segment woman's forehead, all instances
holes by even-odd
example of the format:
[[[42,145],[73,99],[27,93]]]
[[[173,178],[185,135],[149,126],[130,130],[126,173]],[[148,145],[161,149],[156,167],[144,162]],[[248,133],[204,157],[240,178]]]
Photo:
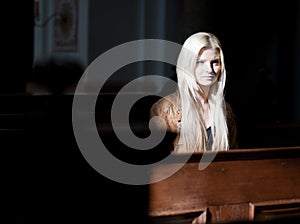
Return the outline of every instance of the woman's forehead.
[[[204,48],[203,48],[199,51],[198,56],[198,58],[203,57],[218,57],[220,56],[220,52],[218,48],[210,48],[206,47]]]

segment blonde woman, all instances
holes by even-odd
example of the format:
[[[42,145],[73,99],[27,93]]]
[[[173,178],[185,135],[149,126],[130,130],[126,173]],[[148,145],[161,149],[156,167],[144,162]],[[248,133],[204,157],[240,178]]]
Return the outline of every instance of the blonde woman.
[[[204,32],[200,32],[194,34],[187,38],[178,57],[176,69],[178,85],[177,91],[159,100],[153,104],[150,113],[150,117],[158,116],[160,122],[156,124],[161,128],[165,128],[170,132],[176,132],[177,136],[174,142],[174,151],[180,153],[212,150],[213,151],[225,151],[233,148],[237,148],[236,135],[236,126],[232,110],[229,104],[224,100],[224,90],[226,78],[226,72],[223,53],[219,39],[213,34]]]

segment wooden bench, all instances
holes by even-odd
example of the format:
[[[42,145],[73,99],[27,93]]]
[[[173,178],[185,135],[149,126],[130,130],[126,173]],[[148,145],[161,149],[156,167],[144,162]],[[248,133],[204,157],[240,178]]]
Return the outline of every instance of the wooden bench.
[[[272,148],[235,150],[224,152],[218,152],[213,161],[203,170],[198,169],[200,161],[202,157],[202,153],[194,153],[181,169],[171,176],[160,181],[150,184],[149,189],[149,223],[191,223],[193,219],[207,209],[210,223],[265,222],[284,219],[285,221],[292,219],[300,220],[300,147],[288,147],[286,148]],[[159,175],[167,172],[174,164],[169,163],[155,167],[152,171],[152,176]],[[179,161],[181,155],[176,155],[177,159]]]

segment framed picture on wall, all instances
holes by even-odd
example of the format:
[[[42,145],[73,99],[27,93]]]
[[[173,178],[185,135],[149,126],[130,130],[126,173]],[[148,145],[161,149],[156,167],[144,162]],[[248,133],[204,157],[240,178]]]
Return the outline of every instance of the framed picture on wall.
[[[54,9],[56,14],[56,18],[54,22],[53,37],[53,52],[76,52],[78,49],[78,0],[54,0]]]

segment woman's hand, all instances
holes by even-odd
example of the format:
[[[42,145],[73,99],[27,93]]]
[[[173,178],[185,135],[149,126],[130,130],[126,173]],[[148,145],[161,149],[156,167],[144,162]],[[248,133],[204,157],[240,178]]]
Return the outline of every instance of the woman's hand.
[[[203,213],[202,213],[192,221],[192,224],[206,224],[207,222],[207,209],[205,209]]]

